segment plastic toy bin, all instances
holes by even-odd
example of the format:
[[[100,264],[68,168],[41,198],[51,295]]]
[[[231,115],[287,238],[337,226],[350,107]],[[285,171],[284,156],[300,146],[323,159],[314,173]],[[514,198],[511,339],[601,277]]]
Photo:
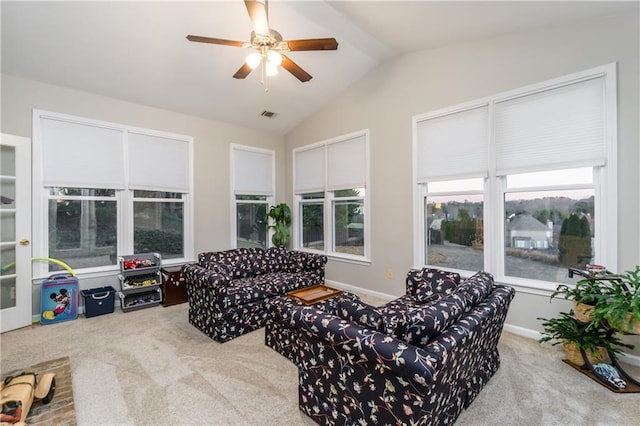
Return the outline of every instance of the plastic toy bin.
[[[81,294],[83,298],[85,308],[84,313],[86,318],[93,317],[114,312],[116,290],[111,286],[82,290]]]

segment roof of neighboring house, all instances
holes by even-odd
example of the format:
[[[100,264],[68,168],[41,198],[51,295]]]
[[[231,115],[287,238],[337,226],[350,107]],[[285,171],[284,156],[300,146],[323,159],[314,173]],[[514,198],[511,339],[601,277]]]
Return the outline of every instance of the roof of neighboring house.
[[[543,224],[532,216],[530,215],[522,214],[515,217],[507,223],[507,230],[534,231],[546,231],[548,230],[547,226]]]

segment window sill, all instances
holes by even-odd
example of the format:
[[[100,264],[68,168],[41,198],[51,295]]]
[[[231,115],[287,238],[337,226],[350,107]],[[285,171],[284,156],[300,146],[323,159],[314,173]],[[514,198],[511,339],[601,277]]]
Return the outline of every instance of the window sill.
[[[360,256],[354,256],[338,254],[334,253],[325,254],[329,259],[341,262],[348,263],[363,265],[371,265],[371,260],[367,258]]]

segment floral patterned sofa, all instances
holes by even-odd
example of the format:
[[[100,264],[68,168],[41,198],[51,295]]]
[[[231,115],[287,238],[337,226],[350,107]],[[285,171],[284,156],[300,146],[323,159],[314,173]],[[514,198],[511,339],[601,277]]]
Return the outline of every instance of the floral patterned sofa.
[[[324,270],[327,260],[326,256],[274,247],[265,250],[258,248],[242,248],[216,252],[199,253],[197,263],[185,265],[182,270],[186,278],[189,309],[189,322],[211,338],[222,343],[264,326],[267,313],[266,306],[271,298],[296,289],[318,284],[324,282]]]
[[[299,408],[319,424],[335,425],[378,424],[412,425],[453,424],[464,408],[468,407],[499,367],[500,361],[497,345],[509,306],[516,292],[510,287],[495,285],[491,275],[482,271],[461,282],[459,275],[431,269],[408,272],[407,294],[381,307],[372,307],[354,297],[346,297],[337,304],[337,309],[333,314],[310,306],[299,306],[292,314],[291,325],[299,329]]]

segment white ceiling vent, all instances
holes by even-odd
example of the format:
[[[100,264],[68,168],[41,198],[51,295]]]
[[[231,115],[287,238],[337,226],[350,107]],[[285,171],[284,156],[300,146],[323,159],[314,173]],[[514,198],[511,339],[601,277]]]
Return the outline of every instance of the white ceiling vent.
[[[263,118],[264,117],[272,119],[274,118],[279,114],[277,113],[265,110],[260,114]]]

